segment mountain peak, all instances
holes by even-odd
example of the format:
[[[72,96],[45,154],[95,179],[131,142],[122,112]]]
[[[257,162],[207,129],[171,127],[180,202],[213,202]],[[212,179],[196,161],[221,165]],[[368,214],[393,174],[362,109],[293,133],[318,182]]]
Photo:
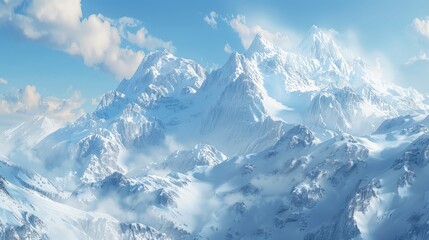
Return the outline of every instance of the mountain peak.
[[[175,56],[169,50],[165,49],[158,51],[152,52],[147,54],[143,59],[135,73],[131,79],[137,80],[143,77],[148,74],[152,75],[152,78],[155,78],[160,75],[167,75],[171,73],[176,73],[180,74],[182,72],[192,71],[192,75],[204,75],[204,71],[195,61]],[[189,69],[194,69],[190,71]]]
[[[236,79],[237,77],[243,73],[247,73],[249,75],[253,76],[257,76],[258,74],[256,68],[248,58],[244,55],[237,52],[233,52],[235,53],[232,53],[226,64],[222,67],[222,71],[226,73],[225,78],[229,78],[227,76],[231,77],[232,75],[232,79]]]
[[[251,44],[247,50],[246,55],[247,56],[251,56],[256,53],[263,54],[268,54],[274,52],[276,49],[275,45],[270,42],[264,38],[263,37],[261,34],[257,33],[254,38]]]
[[[304,55],[320,60],[321,62],[325,62],[330,59],[333,60],[341,59],[342,57],[341,52],[339,47],[329,34],[325,30],[320,28],[315,25],[313,25],[309,30],[307,34],[303,39],[300,44],[298,48],[300,52]]]
[[[171,51],[167,49],[163,49],[163,50],[156,51],[152,53],[152,54],[156,55],[160,57],[174,57],[174,56]]]
[[[213,146],[206,144],[196,144],[193,149],[189,150],[181,150],[169,155],[166,159],[162,164],[163,167],[171,170],[175,172],[185,173],[196,168],[200,166],[213,166],[218,164],[226,160],[227,158],[223,153],[218,150]]]
[[[315,35],[319,35],[323,34],[322,30],[317,26],[316,25],[312,25],[309,30],[309,32],[308,30],[309,34]]]
[[[145,56],[140,64],[136,73],[139,72],[140,69],[144,69],[158,64],[158,66],[161,61],[169,61],[177,59],[169,50],[165,49],[163,50],[157,51],[149,53]]]
[[[212,77],[205,81],[204,88],[210,88],[214,87],[219,90],[224,89],[224,87],[231,83],[236,81],[241,75],[245,74],[249,76],[256,78],[259,74],[257,70],[257,66],[244,55],[237,52],[233,52],[230,56],[227,61],[223,66],[212,73]]]
[[[243,69],[243,65],[246,65],[246,57],[241,54],[237,52],[233,52],[225,64],[222,68],[225,71],[229,74],[233,72],[237,72],[237,71],[241,73]]]
[[[315,136],[313,132],[307,127],[303,125],[299,124],[295,126],[294,126],[284,134],[274,146],[274,148],[278,148],[282,146],[283,146],[290,150],[297,148],[301,148],[306,147],[312,145],[317,141]]]
[[[326,42],[326,43],[332,40],[328,34],[327,35],[326,30],[315,25],[312,25],[309,30],[308,29],[305,39],[304,37],[304,41],[306,39],[314,41],[319,41]]]
[[[233,64],[238,64],[243,61],[244,61],[244,56],[241,54],[237,52],[233,52],[230,56],[226,64],[226,65]]]
[[[195,92],[201,85],[206,78],[204,69],[194,61],[173,55],[171,52],[165,49],[165,50],[150,53],[145,56],[140,65],[131,79],[122,81],[120,85],[118,86],[117,91],[125,94],[129,100],[134,99],[144,93],[153,97],[156,96],[170,96],[184,94],[188,92]]]

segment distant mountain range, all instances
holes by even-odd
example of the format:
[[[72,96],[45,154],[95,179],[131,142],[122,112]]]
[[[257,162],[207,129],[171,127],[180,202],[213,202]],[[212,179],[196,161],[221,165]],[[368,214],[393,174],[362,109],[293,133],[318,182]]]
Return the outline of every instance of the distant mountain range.
[[[245,53],[233,53],[222,68],[209,72],[192,60],[177,57],[166,50],[147,54],[131,79],[122,81],[116,89],[103,96],[96,110],[65,126],[60,125],[45,117],[39,117],[0,134],[8,144],[0,158],[0,239],[321,239],[429,239],[428,186],[425,181],[429,174],[429,142],[428,97],[411,88],[403,88],[378,76],[373,68],[343,48],[323,30],[313,25],[296,50],[287,52],[257,34]]]

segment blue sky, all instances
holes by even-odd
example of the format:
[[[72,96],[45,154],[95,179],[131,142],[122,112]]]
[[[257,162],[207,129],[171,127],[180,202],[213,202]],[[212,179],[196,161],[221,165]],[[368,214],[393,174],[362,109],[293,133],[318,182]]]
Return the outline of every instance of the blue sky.
[[[84,110],[91,111],[97,98],[107,91],[114,89],[122,78],[130,76],[146,52],[167,47],[179,56],[194,59],[208,69],[222,65],[228,57],[230,50],[243,51],[250,37],[239,31],[249,30],[251,35],[260,30],[273,37],[280,36],[276,41],[282,44],[284,39],[290,39],[284,48],[295,46],[313,24],[326,29],[335,29],[338,37],[345,45],[361,55],[370,63],[380,59],[387,76],[404,86],[411,86],[429,94],[429,85],[426,77],[429,73],[429,1],[386,1],[346,1],[342,0],[264,1],[247,0],[225,1],[200,1],[194,0],[178,1],[92,0],[0,0],[0,94],[6,94],[0,105],[0,113],[4,118],[13,117],[16,112],[31,112],[35,114],[45,111],[61,116],[69,117]],[[60,103],[69,107],[56,112],[47,106],[27,106],[23,103],[17,103],[16,96],[24,96],[54,105]],[[11,106],[8,101],[16,101]],[[226,43],[231,48],[226,50]]]

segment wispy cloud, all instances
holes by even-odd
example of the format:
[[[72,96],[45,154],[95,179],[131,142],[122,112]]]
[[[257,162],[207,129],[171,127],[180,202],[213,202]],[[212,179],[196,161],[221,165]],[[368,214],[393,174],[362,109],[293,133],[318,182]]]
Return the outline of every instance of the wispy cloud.
[[[405,64],[408,65],[414,64],[414,63],[423,61],[428,62],[429,62],[429,57],[426,53],[422,52],[417,56],[415,56],[408,59]]]
[[[60,1],[42,0],[9,0],[0,2],[0,22],[16,28],[26,37],[32,40],[40,42],[73,55],[81,57],[86,65],[104,69],[112,73],[119,79],[132,77],[131,76],[144,56],[143,50],[136,50],[132,49],[132,44],[151,50],[158,48],[171,48],[173,44],[150,35],[146,29],[136,20],[131,18],[125,17],[118,20],[111,19],[99,14],[92,14],[87,17],[83,17],[81,6],[81,0],[64,0]],[[137,27],[136,33],[130,31]],[[132,37],[128,42],[128,36]]]
[[[259,34],[264,38],[274,43],[281,48],[286,49],[292,48],[292,42],[291,37],[281,31],[271,31],[265,28],[260,25],[251,25],[247,23],[246,17],[242,15],[238,15],[230,17],[225,17],[213,11],[210,14],[204,17],[204,21],[209,24],[212,28],[216,28],[218,24],[218,18],[224,22],[235,31],[238,35],[244,48],[248,48],[257,34]],[[232,50],[229,45],[225,45],[224,50],[226,52],[231,52]],[[296,34],[292,34],[294,38]]]
[[[227,43],[226,43],[224,47],[224,51],[227,53],[232,53],[233,51],[232,47]]]
[[[0,78],[0,85],[5,84],[9,83],[8,82],[6,79],[2,78]]]
[[[67,99],[62,99],[50,96],[45,97],[41,95],[33,85],[28,85],[21,89],[10,92],[6,94],[0,95],[0,116],[12,119],[12,118],[19,119],[21,117],[13,117],[18,115],[21,116],[23,115],[29,118],[41,115],[46,116],[61,121],[72,121],[83,115],[84,112],[82,108],[81,108],[84,102],[79,92],[76,91],[72,93],[71,97]]]
[[[141,27],[136,33],[128,32],[127,35],[128,40],[138,46],[142,48],[146,48],[152,51],[157,49],[159,48],[163,48],[171,50],[175,50],[171,41],[165,41],[155,37],[149,34],[148,30],[143,27]]]
[[[91,99],[91,104],[94,106],[98,106],[100,102],[104,95],[100,95],[102,96],[96,97]]]
[[[420,34],[422,36],[428,39],[429,41],[429,17],[427,17],[423,19],[417,18],[416,17],[412,23],[412,26],[416,32]]]
[[[259,25],[255,25],[251,26],[247,23],[245,16],[238,15],[228,20],[227,20],[229,25],[239,36],[242,43],[243,47],[248,48],[252,42],[256,34],[260,34],[264,38],[274,43],[278,46],[284,49],[288,49],[292,47],[292,42],[290,38],[286,35],[280,32],[273,32],[266,29]]]
[[[212,10],[208,16],[207,14],[204,18],[204,21],[212,27],[212,28],[216,28],[217,24],[217,20],[215,20],[219,17],[217,13],[213,11]]]

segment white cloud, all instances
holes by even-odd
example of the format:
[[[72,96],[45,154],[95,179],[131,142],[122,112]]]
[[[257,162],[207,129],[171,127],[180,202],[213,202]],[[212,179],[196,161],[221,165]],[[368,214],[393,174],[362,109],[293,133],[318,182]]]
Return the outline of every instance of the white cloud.
[[[0,95],[0,118],[19,119],[23,116],[32,117],[40,115],[46,116],[61,121],[72,121],[83,115],[84,111],[81,107],[84,101],[81,97],[79,92],[73,92],[71,97],[67,99],[61,99],[54,97],[42,97],[34,85],[27,85],[22,89],[2,95]],[[19,115],[20,117],[13,117]]]
[[[227,43],[226,43],[224,47],[224,51],[227,53],[232,53],[233,51],[232,47]]]
[[[417,56],[411,57],[410,60],[409,58],[405,64],[408,65],[413,64],[417,62],[424,61],[429,61],[429,57],[426,53],[422,52]]]
[[[128,26],[135,27],[139,25],[141,23],[138,20],[130,17],[123,17],[121,18],[120,18],[118,22],[122,25],[124,26]]]
[[[146,48],[152,51],[157,49],[160,48],[165,48],[170,50],[174,50],[174,48],[172,42],[167,42],[153,36],[149,34],[149,32],[143,27],[142,27],[134,34],[130,32],[127,33],[128,40],[133,43],[140,47],[145,48]]]
[[[140,25],[139,21],[129,17],[125,17],[115,20],[107,18],[100,14],[92,14],[85,18],[83,18],[81,6],[81,0],[64,0],[60,1],[44,0],[30,0],[23,2],[20,0],[9,0],[0,4],[0,21],[18,29],[29,39],[36,40],[52,47],[66,52],[72,55],[81,57],[86,65],[104,69],[112,73],[119,79],[131,77],[144,55],[143,51],[133,49],[125,44],[126,37],[124,33],[127,32],[132,35],[137,36],[140,30],[134,34],[125,29],[130,28],[134,28]],[[167,45],[172,48],[171,42],[166,42],[150,35],[145,28],[143,36],[149,36],[149,41],[132,42],[142,48],[146,48],[152,50],[158,48],[163,48]]]
[[[6,79],[2,78],[0,78],[0,85],[3,84],[7,84],[8,82]]]
[[[91,100],[91,104],[94,106],[98,106],[100,102],[102,97],[98,97],[96,98],[92,98]]]
[[[127,37],[127,33],[129,28],[135,28],[140,26],[141,24],[142,23],[138,20],[130,17],[121,17],[117,22],[117,27],[122,38],[126,39]]]
[[[429,39],[429,17],[428,17],[424,19],[417,18],[413,20],[412,26],[414,29],[416,31],[421,35],[424,37]]]
[[[280,32],[272,32],[267,30],[263,28],[259,25],[250,26],[247,24],[245,16],[238,15],[228,21],[229,25],[232,27],[235,32],[237,32],[241,40],[243,46],[247,49],[252,42],[256,34],[260,34],[264,38],[282,48],[287,49],[291,48],[292,43],[289,37],[285,35]]]
[[[211,10],[210,14],[204,17],[204,21],[208,24],[213,28],[216,28],[217,24],[217,23],[216,19],[218,18],[218,14],[216,12],[212,11]]]
[[[4,19],[8,19],[10,18],[14,8],[15,8],[20,4],[22,0],[0,0],[0,20]]]

